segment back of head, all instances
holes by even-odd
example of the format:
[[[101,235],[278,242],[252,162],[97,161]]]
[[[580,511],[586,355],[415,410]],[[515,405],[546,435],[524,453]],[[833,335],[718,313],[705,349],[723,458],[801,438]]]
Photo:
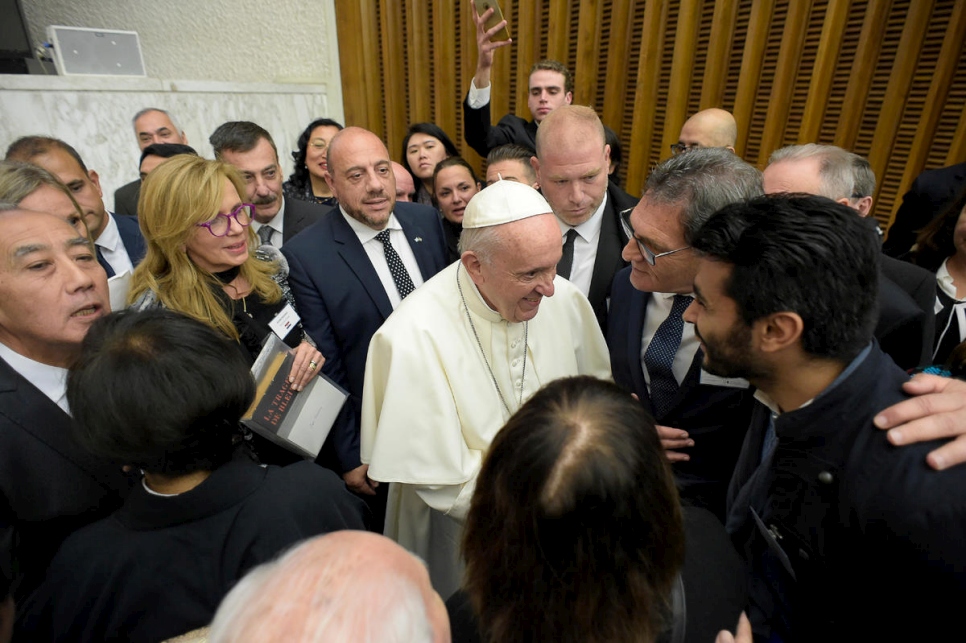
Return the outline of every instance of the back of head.
[[[230,458],[233,433],[254,396],[254,382],[246,362],[239,350],[207,325],[170,311],[155,310],[142,312],[126,311],[116,312],[94,323],[83,342],[80,357],[68,375],[67,397],[75,423],[75,437],[91,454],[124,465],[131,465],[153,473],[177,476],[200,470],[212,470]]]
[[[779,194],[727,206],[710,218],[691,241],[694,248],[710,258],[732,264],[733,268],[726,290],[746,325],[773,313],[784,311],[797,313],[803,320],[802,350],[813,357],[849,362],[871,341],[876,320],[880,247],[871,220],[856,217],[852,209],[823,197]]]
[[[677,204],[683,207],[681,216],[686,241],[690,244],[695,233],[717,210],[729,204],[744,201],[762,194],[761,172],[728,150],[719,148],[701,148],[672,157],[655,167],[648,176],[644,189],[646,200],[664,204]]]
[[[185,154],[194,156],[198,156],[196,150],[190,146],[181,144],[171,143],[155,143],[145,147],[142,151],[139,164],[143,162],[146,157],[151,156],[156,156],[162,158],[171,158],[178,155]]]
[[[820,195],[835,200],[845,198],[850,199],[873,195],[875,188],[875,177],[868,162],[860,156],[836,146],[810,143],[783,147],[773,152],[769,158],[768,164],[772,165],[784,161],[798,161],[815,158],[819,162]]]
[[[463,548],[467,564],[465,586],[490,641],[652,641],[663,628],[671,586],[683,561],[684,539],[677,493],[652,421],[639,404],[615,385],[585,376],[555,380],[535,394],[508,422],[495,438],[480,471],[466,524]]]
[[[269,142],[277,157],[277,148],[269,132],[255,123],[247,121],[235,121],[223,123],[209,136],[209,141],[213,148],[216,158],[220,160],[224,152],[248,152],[255,147],[260,139],[264,139]]]
[[[426,592],[405,568],[407,564],[419,570],[421,562],[387,538],[364,532],[342,531],[306,541],[277,560],[260,566],[244,577],[224,599],[213,620],[208,639],[211,643],[355,643],[362,640],[383,643],[432,643],[436,639],[426,603]]]
[[[558,107],[544,117],[536,133],[536,156],[541,159],[558,147],[562,147],[564,142],[583,141],[592,136],[594,141],[599,140],[601,148],[606,144],[604,127],[599,117],[593,109],[587,106],[570,104]]]

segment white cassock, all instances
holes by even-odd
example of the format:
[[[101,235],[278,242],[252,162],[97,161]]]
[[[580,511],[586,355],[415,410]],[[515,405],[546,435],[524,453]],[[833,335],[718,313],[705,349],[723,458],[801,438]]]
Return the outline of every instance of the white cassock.
[[[483,457],[496,433],[519,407],[521,396],[524,402],[543,385],[564,376],[588,375],[611,380],[609,353],[588,300],[564,278],[554,279],[555,295],[542,301],[537,315],[528,324],[507,322],[487,305],[458,260],[408,296],[372,338],[367,359],[361,423],[361,460],[370,465],[369,476],[376,481],[390,482],[385,534],[427,562],[435,589],[446,597],[459,587],[463,570],[458,551],[462,529]],[[480,344],[469,323],[457,283],[458,277]],[[505,407],[493,381],[494,376],[510,411]],[[481,356],[481,344],[493,374]]]

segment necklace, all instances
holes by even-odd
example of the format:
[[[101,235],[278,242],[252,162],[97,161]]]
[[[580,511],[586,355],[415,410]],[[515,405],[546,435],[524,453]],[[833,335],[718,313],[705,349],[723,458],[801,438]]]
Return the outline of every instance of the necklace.
[[[462,266],[458,265],[456,273],[457,286],[468,321],[486,366],[502,403],[509,415],[513,415],[510,409],[494,374],[493,370],[488,361],[480,339],[474,324],[466,302],[459,278],[459,272]],[[528,321],[524,323],[524,350],[523,365],[520,383],[520,390],[518,404],[518,409],[522,404],[523,390],[524,386],[526,369],[528,344]]]

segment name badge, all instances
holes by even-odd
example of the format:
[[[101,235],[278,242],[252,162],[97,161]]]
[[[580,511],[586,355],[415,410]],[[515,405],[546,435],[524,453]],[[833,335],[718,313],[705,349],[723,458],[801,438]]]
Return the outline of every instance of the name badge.
[[[742,378],[725,378],[709,373],[702,368],[700,372],[700,384],[733,388],[749,388],[750,384],[748,381]]]
[[[278,313],[270,323],[269,327],[280,339],[284,339],[290,332],[300,321],[300,317],[291,304],[286,304],[282,311]]]

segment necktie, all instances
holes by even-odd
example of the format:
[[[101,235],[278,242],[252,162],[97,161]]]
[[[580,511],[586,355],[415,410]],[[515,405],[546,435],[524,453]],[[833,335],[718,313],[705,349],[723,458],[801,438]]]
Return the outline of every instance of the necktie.
[[[116,275],[114,270],[104,257],[102,250],[100,246],[95,245],[96,255],[98,263],[103,267],[107,274],[107,277],[110,278]]]
[[[384,248],[385,257],[397,290],[402,300],[415,289],[410,277],[399,256],[393,247],[390,241],[390,233],[389,229],[385,229],[377,234],[375,238],[383,244]]]
[[[557,263],[557,274],[566,279],[569,279],[572,270],[574,254],[574,245],[578,232],[572,227],[567,233],[565,242],[563,246],[563,251],[561,260]]]
[[[271,241],[274,230],[271,226],[267,225],[262,225],[259,229],[257,233],[260,240],[260,245],[271,245]]]
[[[666,414],[678,391],[679,386],[672,372],[673,361],[681,342],[684,322],[682,314],[692,301],[692,297],[685,295],[675,295],[671,311],[667,318],[661,323],[649,344],[644,356],[644,364],[650,379],[650,395],[654,410],[655,419],[660,419]]]

